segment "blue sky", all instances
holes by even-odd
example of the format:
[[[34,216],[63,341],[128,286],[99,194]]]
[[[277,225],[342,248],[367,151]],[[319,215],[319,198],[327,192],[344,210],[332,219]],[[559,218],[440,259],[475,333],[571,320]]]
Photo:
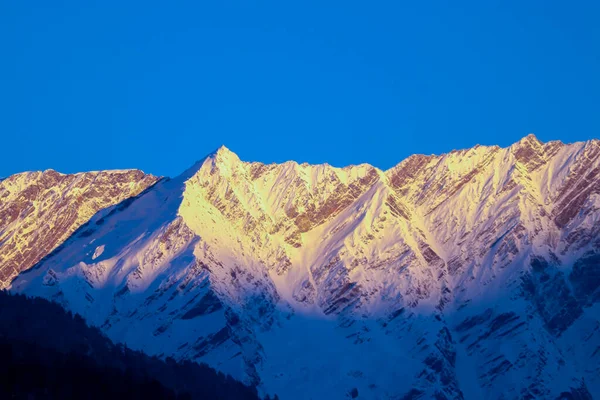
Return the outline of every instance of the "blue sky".
[[[223,143],[243,159],[270,162],[292,159],[314,163],[326,162],[338,166],[365,162],[386,169],[413,153],[439,153],[480,144],[508,145],[533,131],[541,140],[559,139],[567,142],[600,137],[600,2],[516,1],[422,2],[270,2],[224,1],[220,2],[14,1],[0,1],[0,177],[25,170],[54,169],[64,172],[118,168],[139,168],[158,175],[175,175]]]

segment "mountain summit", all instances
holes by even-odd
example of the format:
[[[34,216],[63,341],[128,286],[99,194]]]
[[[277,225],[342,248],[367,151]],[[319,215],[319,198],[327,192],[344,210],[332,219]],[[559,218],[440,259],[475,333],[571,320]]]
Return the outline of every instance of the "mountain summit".
[[[596,140],[574,144],[542,143],[531,134],[508,148],[481,146],[437,156],[413,155],[386,172],[366,164],[342,168],[294,163],[268,164],[242,161],[224,146],[174,179],[135,178],[146,190],[124,190],[52,252],[13,281],[9,290],[52,299],[85,317],[114,340],[150,354],[201,361],[283,399],[304,398],[476,399],[589,398],[600,391],[600,279],[600,178],[600,143]],[[26,231],[28,222],[17,212],[10,221],[0,218],[2,233],[17,225]],[[5,269],[5,242],[0,243],[0,268]],[[0,192],[5,210],[16,200]],[[34,220],[41,225],[49,215]],[[24,246],[33,248],[33,236]]]

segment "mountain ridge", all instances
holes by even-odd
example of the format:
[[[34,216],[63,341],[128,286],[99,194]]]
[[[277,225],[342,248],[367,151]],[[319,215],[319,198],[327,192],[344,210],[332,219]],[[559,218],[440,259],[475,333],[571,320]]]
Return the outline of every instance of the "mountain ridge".
[[[245,161],[240,159],[238,155],[225,144],[220,145],[212,151],[208,152],[206,156],[194,162],[188,170],[202,163],[206,159],[216,155],[220,152],[230,153],[242,162],[262,164],[266,166],[273,165],[279,165],[291,163],[301,166],[326,166],[338,169],[344,169],[356,167],[371,167],[385,173],[396,168],[401,164],[414,157],[443,157],[450,154],[465,152],[473,149],[482,148],[488,148],[507,149],[518,145],[522,143],[527,143],[531,138],[543,145],[561,146],[568,145],[582,145],[592,143],[598,143],[600,139],[592,139],[567,143],[560,140],[552,140],[545,142],[540,141],[534,133],[530,133],[515,142],[507,146],[475,144],[471,147],[456,149],[441,153],[414,153],[401,160],[396,164],[388,168],[381,168],[367,162],[337,166],[332,165],[327,162],[319,163],[299,162],[292,159],[279,162]],[[63,172],[50,168],[42,170],[33,170],[23,171],[8,175],[4,177],[0,177],[0,181],[16,176],[24,174],[39,173],[56,173],[65,176],[73,176],[86,174],[107,173],[125,173],[133,171],[137,171],[149,176],[154,176],[160,178],[174,178],[168,176],[149,174],[138,168],[123,168],[92,170],[87,170],[75,172]]]

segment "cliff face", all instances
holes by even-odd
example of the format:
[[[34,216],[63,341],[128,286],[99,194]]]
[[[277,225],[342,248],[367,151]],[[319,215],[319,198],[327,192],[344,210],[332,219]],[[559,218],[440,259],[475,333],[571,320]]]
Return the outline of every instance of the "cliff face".
[[[283,398],[343,398],[357,393],[362,398],[510,399],[515,398],[586,398],[600,391],[599,231],[600,147],[598,140],[567,145],[559,142],[541,143],[532,134],[507,148],[480,146],[439,156],[412,156],[386,172],[368,165],[339,168],[290,162],[270,165],[244,162],[223,147],[175,179],[162,180],[137,197],[99,211],[61,247],[14,281],[10,290],[55,299],[101,328],[112,338],[149,353],[202,361]]]
[[[117,171],[95,172],[67,175],[50,170],[42,172],[30,172],[14,175],[0,181],[0,288],[5,288],[18,273],[31,267],[63,242],[78,228],[100,210],[139,193],[155,182],[156,178],[139,171]]]

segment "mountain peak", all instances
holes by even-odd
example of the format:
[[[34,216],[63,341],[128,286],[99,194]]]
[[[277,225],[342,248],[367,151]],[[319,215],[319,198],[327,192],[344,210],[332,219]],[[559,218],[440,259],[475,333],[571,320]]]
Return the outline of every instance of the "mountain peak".
[[[224,145],[221,145],[218,149],[211,153],[209,157],[220,163],[226,163],[228,164],[232,162],[239,162],[240,160],[238,156]]]
[[[518,141],[515,145],[526,145],[538,147],[544,144],[532,133],[529,133],[529,134]]]
[[[233,154],[233,152],[228,148],[225,145],[221,145],[218,149],[213,152],[215,154]]]

